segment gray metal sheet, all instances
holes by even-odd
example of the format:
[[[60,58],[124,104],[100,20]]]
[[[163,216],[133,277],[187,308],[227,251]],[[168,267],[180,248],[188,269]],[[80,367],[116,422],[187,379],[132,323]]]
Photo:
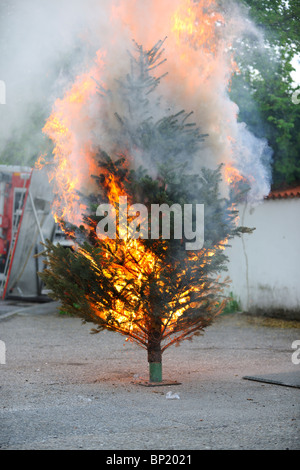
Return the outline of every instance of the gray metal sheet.
[[[27,200],[21,225],[19,236],[8,282],[7,295],[19,295],[24,298],[29,297],[33,297],[38,295],[38,287],[37,270],[42,270],[43,266],[42,257],[37,259],[34,257],[35,253],[43,251],[41,236],[45,239],[51,238],[55,226],[55,222],[51,211],[51,207],[53,199],[53,192],[48,180],[47,172],[43,170],[33,170],[30,187],[30,192],[34,203],[42,234],[40,232],[36,220],[30,197]]]
[[[243,379],[261,382],[278,385],[290,387],[300,388],[300,370],[292,372],[287,372],[272,374],[261,375],[255,376],[244,376]]]

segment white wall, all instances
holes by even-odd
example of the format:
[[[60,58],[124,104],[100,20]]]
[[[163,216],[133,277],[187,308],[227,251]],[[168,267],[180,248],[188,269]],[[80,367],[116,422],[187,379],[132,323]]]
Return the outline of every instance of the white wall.
[[[246,206],[240,206],[240,225],[257,228],[252,234],[245,234],[239,239],[232,240],[232,248],[227,248],[226,253],[230,260],[228,266],[229,270],[228,274],[232,281],[230,291],[240,300],[243,311],[253,312],[262,311],[266,313],[276,313],[283,310],[292,313],[294,317],[300,318],[300,198],[288,199],[265,200],[261,205],[253,209]]]

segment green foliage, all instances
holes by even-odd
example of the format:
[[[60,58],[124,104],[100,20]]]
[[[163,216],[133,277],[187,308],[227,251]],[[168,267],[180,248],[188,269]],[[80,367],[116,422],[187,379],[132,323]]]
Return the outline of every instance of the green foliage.
[[[289,46],[291,49],[291,53],[299,53],[300,39],[300,4],[299,0],[242,0],[242,3],[250,7],[250,17],[255,21],[256,25],[265,31],[272,42],[276,43],[281,47]]]
[[[206,194],[205,189],[209,186],[206,196],[207,208],[207,236],[204,248],[197,252],[186,252],[183,240],[150,240],[139,240],[138,250],[133,251],[132,244],[121,239],[102,241],[95,235],[95,228],[100,218],[89,214],[90,229],[76,228],[73,234],[79,244],[75,252],[47,242],[46,247],[49,264],[40,276],[51,291],[53,298],[62,302],[62,310],[97,325],[93,332],[109,329],[126,335],[141,346],[149,349],[150,337],[154,329],[163,351],[171,345],[192,337],[211,323],[224,307],[222,299],[222,289],[228,285],[226,281],[220,282],[216,275],[226,269],[227,258],[222,249],[222,237],[230,238],[239,233],[233,221],[236,215],[230,208],[229,201],[225,202],[217,193],[220,176],[220,169],[213,172],[204,171],[205,179],[198,179],[199,193]],[[147,174],[148,186],[144,185],[145,177],[143,173],[141,178],[131,171],[127,183],[130,197],[134,197],[133,188],[138,188],[138,193],[146,196],[151,203],[162,201],[172,202],[174,188],[178,185],[184,203],[188,195],[188,190],[184,191],[179,181],[171,186],[155,181]],[[114,167],[112,160],[106,154],[103,160],[99,161],[101,172],[98,181],[102,183],[102,188],[106,187],[107,181],[112,175],[120,177],[119,160]],[[183,313],[178,317],[176,311],[184,309]],[[124,183],[127,172],[123,172]],[[135,185],[130,184],[134,180]]]
[[[186,251],[184,236],[178,240],[171,236],[170,240],[145,238],[135,241],[122,239],[118,234],[115,240],[97,238],[96,227],[101,219],[93,210],[85,217],[89,228],[69,227],[78,247],[72,251],[48,242],[46,246],[48,265],[40,275],[54,298],[61,301],[63,310],[84,320],[96,324],[95,332],[107,329],[124,334],[148,350],[149,363],[161,361],[161,353],[168,347],[201,332],[224,308],[222,293],[227,281],[221,282],[218,277],[219,273],[226,270],[227,258],[223,250],[225,241],[239,235],[241,229],[236,226],[237,212],[232,209],[233,199],[225,199],[220,195],[221,167],[211,170],[203,168],[201,173],[196,175],[188,169],[203,140],[204,136],[196,126],[187,124],[189,115],[183,112],[159,117],[156,121],[151,115],[154,105],[159,108],[159,100],[155,100],[154,92],[160,81],[151,76],[151,69],[160,59],[161,40],[152,50],[146,51],[137,46],[137,57],[131,56],[131,73],[123,79],[119,79],[119,93],[127,105],[121,116],[117,109],[113,111],[120,125],[120,133],[114,137],[119,146],[115,155],[110,156],[101,148],[98,155],[99,174],[94,176],[99,188],[98,192],[91,194],[87,201],[89,206],[94,208],[103,202],[110,201],[111,181],[116,184],[121,194],[127,194],[130,202],[142,203],[150,209],[151,204],[178,204],[183,208],[186,203],[205,204],[205,243],[202,249],[195,251]],[[125,157],[119,155],[135,152],[147,156],[152,163],[151,174],[146,167],[128,168]],[[106,100],[111,96],[108,91]]]
[[[224,308],[222,312],[222,315],[229,314],[241,311],[241,306],[239,301],[235,295],[234,296],[233,292],[230,292],[229,297]]]

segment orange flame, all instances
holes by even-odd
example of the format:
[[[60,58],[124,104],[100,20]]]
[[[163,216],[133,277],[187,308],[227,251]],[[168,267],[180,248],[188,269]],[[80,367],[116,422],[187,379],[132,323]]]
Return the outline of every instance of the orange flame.
[[[222,15],[216,12],[217,8],[215,0],[203,0],[196,4],[190,0],[184,0],[172,18],[173,25],[171,30],[177,37],[177,43],[186,42],[191,46],[195,48],[204,50],[210,54],[216,53],[218,46],[217,35],[218,37],[218,30],[224,23],[224,19]]]
[[[237,183],[243,181],[247,181],[233,165],[227,164],[225,167],[224,174],[225,172],[225,179],[229,185],[233,185]]]
[[[42,131],[51,139],[54,144],[53,156],[54,160],[49,169],[49,180],[54,183],[54,192],[57,196],[54,203],[53,212],[55,220],[64,219],[76,225],[82,224],[82,214],[86,208],[81,202],[81,198],[77,191],[94,184],[89,176],[95,173],[96,167],[94,160],[94,153],[91,142],[85,138],[91,131],[89,119],[85,111],[88,103],[96,96],[97,84],[93,76],[100,80],[100,75],[103,64],[103,54],[97,53],[96,65],[89,72],[78,77],[72,87],[65,95],[63,99],[57,99],[54,105],[53,110]],[[43,155],[36,164],[37,168],[45,164]]]

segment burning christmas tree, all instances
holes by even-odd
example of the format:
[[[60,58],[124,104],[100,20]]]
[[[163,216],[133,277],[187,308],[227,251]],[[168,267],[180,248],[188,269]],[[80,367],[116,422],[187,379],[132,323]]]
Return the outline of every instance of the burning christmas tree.
[[[163,41],[159,41],[149,51],[135,43],[129,58],[128,74],[116,78],[114,90],[106,89],[98,79],[90,75],[81,80],[81,87],[74,86],[67,98],[68,102],[81,104],[86,88],[83,83],[96,87],[97,95],[109,113],[104,128],[112,143],[109,153],[102,147],[85,147],[91,174],[89,194],[73,190],[74,179],[69,174],[68,157],[76,137],[61,118],[59,102],[55,111],[44,130],[55,142],[54,154],[60,163],[55,179],[63,190],[57,196],[57,219],[74,243],[72,250],[46,242],[47,267],[40,275],[54,298],[60,300],[64,311],[95,324],[94,333],[106,329],[121,333],[148,351],[150,383],[162,383],[162,354],[168,347],[201,333],[224,308],[223,290],[227,281],[221,281],[218,275],[227,268],[224,250],[230,239],[246,229],[237,226],[236,199],[220,195],[221,165],[213,169],[203,168],[195,174],[195,161],[207,136],[191,120],[192,114],[182,110],[175,113],[166,112],[158,93],[163,76],[152,75],[163,63]],[[69,213],[64,212],[67,205]]]

